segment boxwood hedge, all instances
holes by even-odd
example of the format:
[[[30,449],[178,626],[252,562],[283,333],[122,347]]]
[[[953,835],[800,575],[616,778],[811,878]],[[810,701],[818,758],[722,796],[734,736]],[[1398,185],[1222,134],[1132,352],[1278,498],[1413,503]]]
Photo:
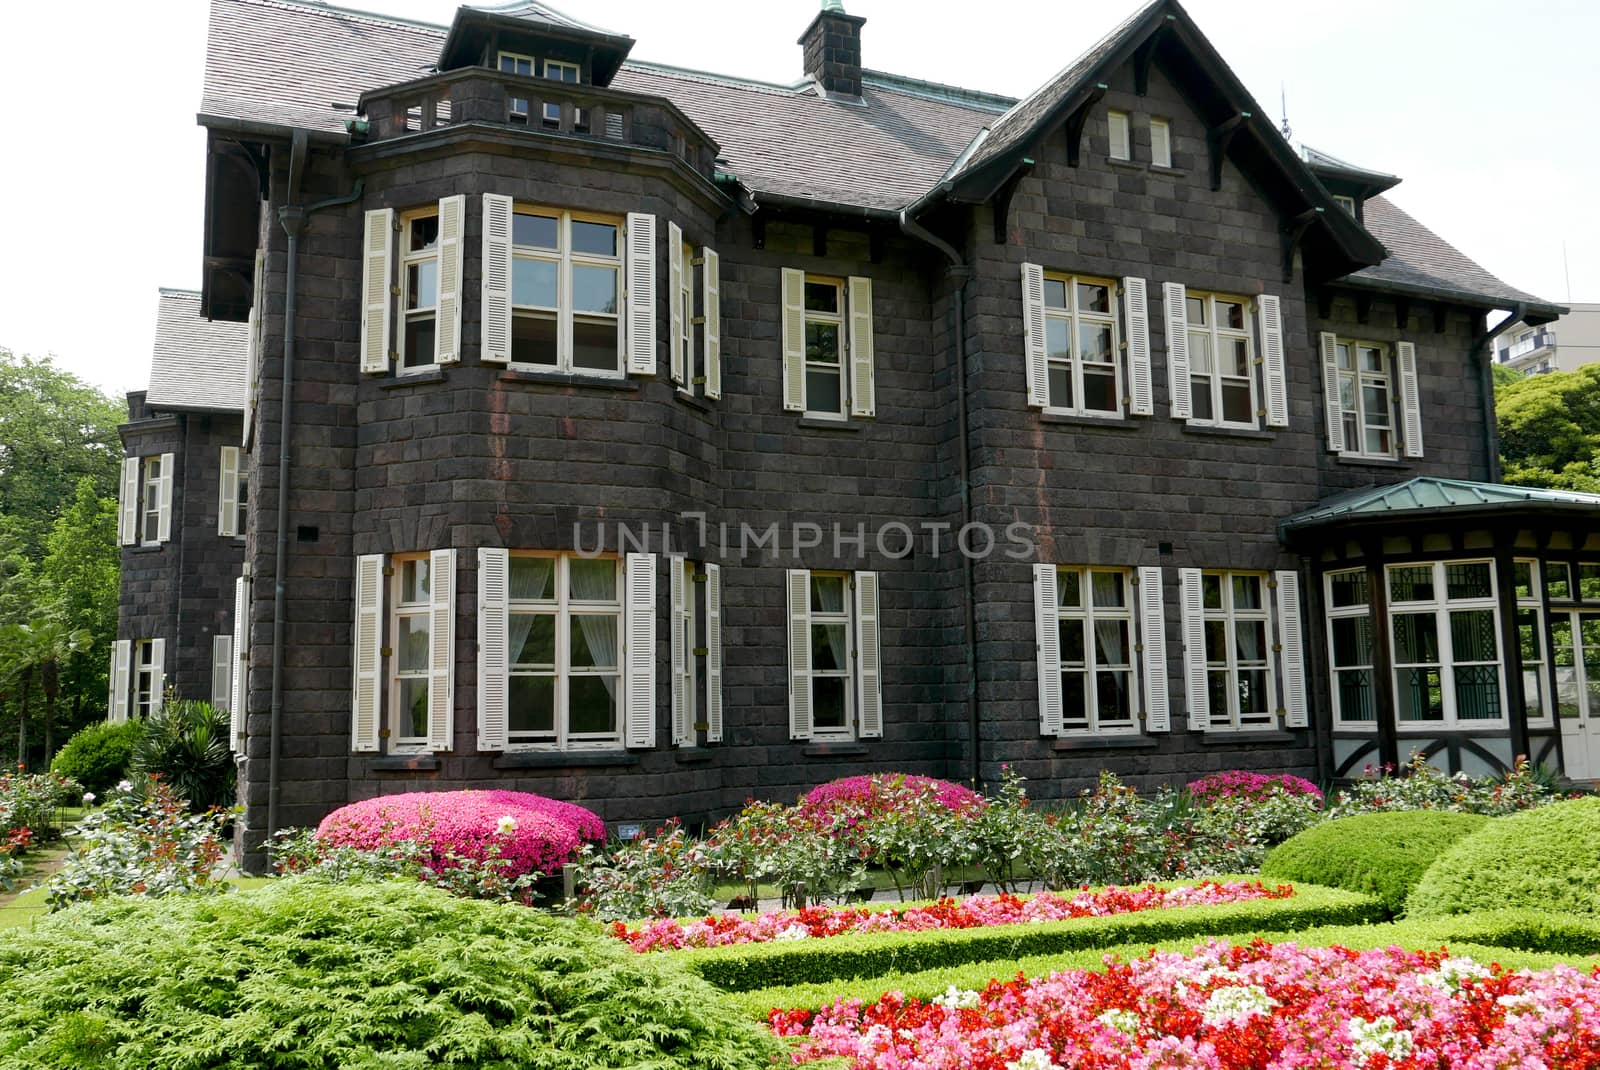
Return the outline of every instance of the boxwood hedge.
[[[1494,820],[1479,831],[1457,842],[1430,866],[1407,901],[1407,912],[1419,916],[1434,916],[1504,908],[1520,908],[1600,916],[1600,797],[1552,804]]]

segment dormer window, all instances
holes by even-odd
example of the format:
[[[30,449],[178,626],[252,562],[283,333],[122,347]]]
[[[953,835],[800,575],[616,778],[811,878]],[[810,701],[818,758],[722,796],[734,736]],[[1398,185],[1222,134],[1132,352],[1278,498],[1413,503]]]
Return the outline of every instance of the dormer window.
[[[1334,201],[1342,208],[1353,217],[1356,215],[1356,205],[1353,197],[1345,195],[1334,195]]]
[[[535,57],[502,51],[498,56],[499,71],[531,78],[537,62]],[[510,98],[508,112],[510,121],[514,123],[527,124],[529,111],[529,101],[525,98]]]

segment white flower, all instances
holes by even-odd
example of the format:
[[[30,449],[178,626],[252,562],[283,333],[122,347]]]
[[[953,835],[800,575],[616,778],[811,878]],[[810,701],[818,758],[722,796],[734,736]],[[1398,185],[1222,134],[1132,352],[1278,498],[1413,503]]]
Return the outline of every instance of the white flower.
[[[515,832],[518,826],[515,818],[510,815],[503,815],[498,819],[497,826],[498,835],[508,836]]]
[[[1409,1030],[1399,1029],[1394,1018],[1389,1015],[1383,1015],[1370,1022],[1357,1017],[1347,1022],[1347,1030],[1353,1042],[1352,1061],[1357,1065],[1364,1065],[1371,1056],[1382,1053],[1395,1063],[1403,1060],[1411,1053],[1413,1046],[1413,1035]]]
[[[1137,1036],[1140,1026],[1140,1019],[1138,1014],[1133,1011],[1120,1009],[1111,1009],[1100,1014],[1097,1018],[1099,1022],[1120,1033],[1132,1038]]]
[[[973,1008],[979,1005],[980,996],[978,992],[973,990],[962,990],[951,984],[943,995],[933,997],[932,1002],[948,1009],[960,1009]]]
[[[1007,1070],[1052,1070],[1054,1065],[1048,1052],[1038,1048],[1025,1051],[1018,1060],[1006,1062]]]
[[[128,793],[132,792],[133,788],[131,781],[125,779],[117,783],[116,790],[123,793]]]
[[[1207,1025],[1216,1026],[1244,1021],[1254,1016],[1267,1014],[1277,1003],[1258,985],[1220,987],[1211,993],[1202,1012],[1202,1018]]]
[[[1508,1017],[1521,1013],[1538,1013],[1539,1005],[1535,997],[1527,993],[1513,993],[1500,996],[1496,1001],[1498,1005],[1507,1008]]]
[[[83,802],[85,806],[91,806],[96,800],[97,796],[92,792],[85,792],[82,797]]]
[[[1491,977],[1491,971],[1468,957],[1462,956],[1444,959],[1436,970],[1419,975],[1418,979],[1420,983],[1442,991],[1458,992],[1467,979],[1483,980]]]
[[[803,940],[809,938],[809,932],[804,925],[796,923],[791,925],[780,931],[773,937],[773,941],[788,941]]]

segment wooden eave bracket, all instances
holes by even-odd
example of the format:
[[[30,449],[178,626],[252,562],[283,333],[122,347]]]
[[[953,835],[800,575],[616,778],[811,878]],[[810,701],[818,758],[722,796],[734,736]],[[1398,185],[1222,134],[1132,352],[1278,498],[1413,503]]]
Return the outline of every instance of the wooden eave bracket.
[[[995,244],[1002,245],[1007,243],[1009,210],[1012,199],[1022,180],[1030,175],[1035,165],[1033,158],[1025,158],[1022,162],[995,194],[993,206],[993,236]]]
[[[1097,83],[1093,88],[1067,118],[1065,126],[1067,141],[1068,165],[1075,168],[1079,166],[1082,133],[1090,111],[1094,105],[1104,98],[1109,88],[1106,83]]]
[[[1247,111],[1240,111],[1209,130],[1206,134],[1209,152],[1209,169],[1210,187],[1212,191],[1220,191],[1221,185],[1222,163],[1229,144],[1235,135],[1253,115]]]
[[[1283,281],[1287,283],[1293,280],[1294,255],[1309,227],[1319,219],[1323,210],[1319,207],[1311,207],[1294,217],[1281,228],[1283,257]],[[1214,156],[1214,173],[1216,172],[1215,161],[1218,158]]]
[[[1133,60],[1136,95],[1142,98],[1148,95],[1149,77],[1153,57],[1163,35],[1170,26],[1177,21],[1175,15],[1167,14],[1165,19],[1135,51]]]

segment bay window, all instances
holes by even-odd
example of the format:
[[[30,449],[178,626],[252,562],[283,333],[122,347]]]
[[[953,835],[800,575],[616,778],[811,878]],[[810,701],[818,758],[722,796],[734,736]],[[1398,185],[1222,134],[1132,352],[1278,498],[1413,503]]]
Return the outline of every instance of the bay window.
[[[1368,574],[1364,568],[1327,573],[1324,579],[1329,658],[1336,726],[1346,728],[1374,729],[1377,724],[1374,641]]]
[[[512,217],[512,363],[526,367],[620,378],[623,322],[619,314],[622,272],[620,220],[606,216],[551,209],[518,206]]]
[[[403,231],[401,280],[403,319],[401,326],[400,369],[402,373],[413,372],[433,366],[436,360],[439,283],[439,216],[437,208],[430,208],[402,216]]]
[[[1506,724],[1499,656],[1499,620],[1494,571],[1491,561],[1468,561],[1392,565],[1386,571],[1391,611],[1391,654],[1394,667],[1397,718],[1400,729],[1473,724],[1484,728]]]
[[[394,558],[391,633],[393,640],[392,674],[390,688],[392,699],[390,732],[393,747],[400,750],[425,748],[429,743],[431,672],[433,659],[432,632],[432,586],[431,561],[427,555]]]
[[[515,553],[509,557],[507,610],[509,663],[508,671],[507,745],[571,749],[620,745],[621,644],[623,615],[620,560],[613,558],[584,558],[569,554],[548,555]]]

